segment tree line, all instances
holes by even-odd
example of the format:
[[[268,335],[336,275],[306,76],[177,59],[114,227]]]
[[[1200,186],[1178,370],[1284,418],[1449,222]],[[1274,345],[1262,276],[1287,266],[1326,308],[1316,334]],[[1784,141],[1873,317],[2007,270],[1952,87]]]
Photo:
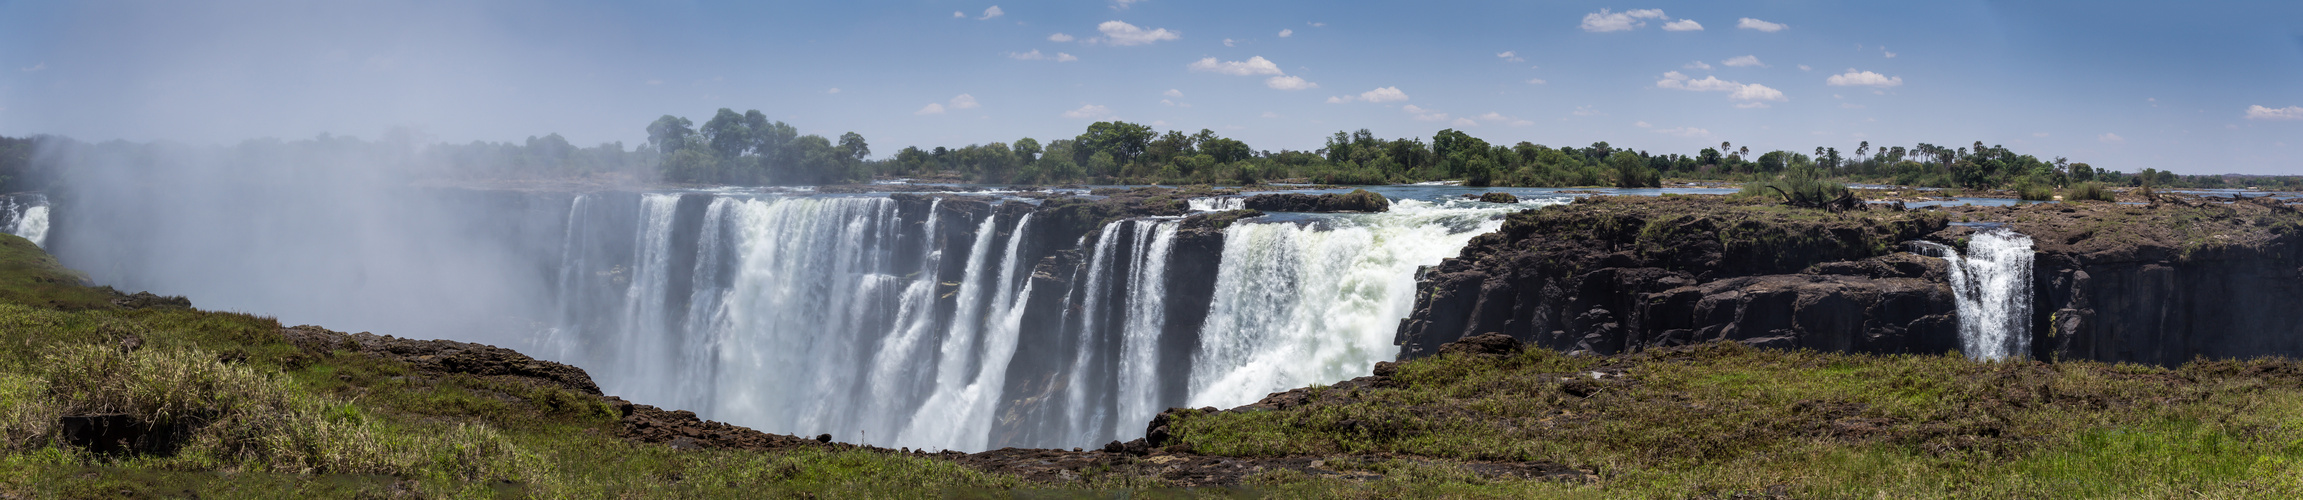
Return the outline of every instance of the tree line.
[[[2111,186],[2303,189],[2303,176],[2181,175],[2151,168],[2128,174],[2062,158],[2045,159],[1986,144],[1887,146],[1861,141],[1845,152],[1832,145],[1806,151],[1757,151],[1727,142],[1686,155],[1617,148],[1604,141],[1580,147],[1492,143],[1459,130],[1443,129],[1429,137],[1378,138],[1367,129],[1334,132],[1317,150],[1262,150],[1205,129],[1189,133],[1121,121],[1095,122],[1077,136],[1042,141],[1032,138],[955,147],[905,147],[883,159],[873,159],[866,138],[851,131],[834,139],[807,133],[755,110],[739,113],[724,107],[698,127],[688,118],[665,115],[646,125],[647,142],[627,149],[620,141],[579,148],[555,133],[518,142],[417,145],[404,136],[379,142],[413,148],[421,176],[475,179],[608,178],[642,182],[737,185],[813,185],[863,182],[881,176],[975,183],[1029,185],[1096,184],[1252,184],[1275,182],[1352,185],[1453,181],[1475,186],[1568,187],[1655,187],[1665,179],[1745,182],[1777,179],[1789,172],[1843,181],[1963,189],[2051,189],[2091,182]],[[52,135],[0,139],[0,191],[38,190],[58,178],[55,168],[43,168],[34,154],[47,142],[81,144]],[[319,147],[344,149],[357,138],[326,136],[282,145],[278,140],[249,141],[235,148]],[[114,141],[93,146],[123,150],[144,146]]]

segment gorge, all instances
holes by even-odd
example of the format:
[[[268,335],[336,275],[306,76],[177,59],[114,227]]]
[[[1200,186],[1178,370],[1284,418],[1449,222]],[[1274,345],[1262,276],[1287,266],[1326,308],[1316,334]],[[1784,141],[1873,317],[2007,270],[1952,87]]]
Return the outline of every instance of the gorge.
[[[2292,302],[2296,240],[2293,210],[2256,203],[2143,209],[2108,204],[2070,215],[2050,206],[1837,213],[1706,198],[1528,196],[1520,203],[1489,203],[1452,196],[1399,197],[1378,213],[1255,212],[1245,196],[1149,189],[1073,194],[924,195],[743,192],[561,192],[430,189],[402,193],[431,210],[467,214],[454,226],[406,226],[385,219],[353,231],[277,243],[296,251],[265,255],[200,254],[209,270],[195,272],[139,251],[195,247],[164,232],[133,234],[88,219],[120,207],[62,206],[53,251],[105,282],[201,296],[193,276],[274,266],[287,254],[290,273],[249,272],[261,285],[385,292],[426,289],[475,304],[420,322],[384,325],[408,335],[486,340],[584,368],[607,394],[761,429],[879,446],[974,451],[1008,447],[1072,448],[1145,437],[1143,423],[1170,407],[1235,407],[1273,393],[1364,376],[1377,362],[1430,356],[1440,344],[1491,331],[1557,350],[1610,354],[1720,340],[1770,347],[1885,353],[1961,352],[1977,359],[2093,359],[2146,362],[2300,352],[2293,319],[2257,313],[2208,314],[2250,300]],[[405,258],[414,276],[327,272],[355,253],[322,254],[370,233],[457,243],[454,254],[391,251],[382,264]],[[2226,224],[2128,240],[2104,223],[2230,209]],[[2202,279],[2219,269],[2270,269],[2270,277],[2225,281],[2263,288],[2247,298],[2213,298]],[[27,205],[1,223],[46,235],[46,210]],[[296,314],[295,302],[239,291],[243,306]],[[2168,245],[2202,230],[2231,242],[2202,249]],[[2165,303],[2150,320],[2107,304]],[[185,215],[145,211],[136,219],[196,223]],[[2226,331],[2229,324],[2260,324],[2269,335]],[[441,257],[461,275],[417,265]],[[291,213],[270,213],[271,224],[303,224]],[[392,312],[423,312],[422,304],[396,303]],[[478,294],[458,288],[496,279]],[[211,289],[226,305],[234,289]]]

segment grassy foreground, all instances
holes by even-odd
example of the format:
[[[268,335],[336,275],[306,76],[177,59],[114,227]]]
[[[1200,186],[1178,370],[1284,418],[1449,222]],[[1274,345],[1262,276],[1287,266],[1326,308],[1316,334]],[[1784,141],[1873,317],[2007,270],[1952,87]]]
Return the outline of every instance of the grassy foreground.
[[[428,373],[400,361],[344,350],[322,353],[290,343],[273,318],[159,305],[77,285],[79,277],[21,239],[0,234],[0,498],[1116,498],[1278,497],[1665,498],[1776,495],[1799,497],[2294,497],[2303,487],[2303,365],[2278,360],[2201,362],[2175,369],[2089,363],[1975,363],[1948,356],[1881,357],[1753,350],[1725,344],[1611,357],[1572,357],[1541,350],[1502,355],[1450,354],[1381,368],[1387,375],[1284,393],[1241,410],[1170,412],[1171,444],[1143,455],[1066,451],[1088,465],[1030,478],[974,468],[984,460],[835,446],[756,451],[678,449],[622,439],[618,412],[596,395],[512,378]],[[71,428],[95,418],[133,422],[145,437],[109,444],[75,439]],[[1218,487],[1178,488],[1180,466],[1236,470],[1238,482]],[[1548,471],[1538,475],[1492,473],[1510,467]]]

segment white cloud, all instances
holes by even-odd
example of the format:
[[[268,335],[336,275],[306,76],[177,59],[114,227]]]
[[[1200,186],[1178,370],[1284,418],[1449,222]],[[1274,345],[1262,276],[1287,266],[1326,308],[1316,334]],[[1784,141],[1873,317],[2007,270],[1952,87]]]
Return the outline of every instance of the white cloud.
[[[2245,118],[2253,120],[2303,120],[2303,106],[2291,106],[2283,108],[2271,108],[2260,105],[2252,105],[2246,111]]]
[[[1772,106],[1764,102],[1758,102],[1748,102],[1735,104],[1734,107],[1740,109],[1768,108]]]
[[[969,94],[961,94],[949,100],[951,109],[968,109],[981,107],[976,99]]]
[[[1292,29],[1283,29],[1278,33],[1278,37],[1283,38],[1291,37],[1293,33]]]
[[[1069,54],[1060,52],[1053,56],[1047,55],[1036,49],[1025,53],[1018,53],[1012,52],[1008,53],[1008,57],[1020,60],[1053,60],[1059,62],[1066,62],[1077,61],[1076,57]]]
[[[1267,86],[1274,89],[1292,91],[1309,89],[1318,87],[1317,83],[1309,82],[1299,76],[1272,76],[1265,81]]]
[[[988,8],[983,12],[982,16],[977,18],[980,20],[986,20],[1003,16],[1004,12],[1001,8],[995,5]]]
[[[1708,76],[1704,79],[1696,80],[1676,71],[1664,73],[1662,80],[1657,81],[1656,86],[1660,88],[1696,91],[1734,91],[1743,87],[1740,83],[1718,79],[1714,76]]]
[[[1764,32],[1775,32],[1787,29],[1787,25],[1769,22],[1751,18],[1739,18],[1737,28],[1758,30]]]
[[[1267,111],[1262,113],[1261,113],[1260,117],[1264,118],[1271,119],[1281,118],[1281,116],[1275,112]]]
[[[1143,45],[1161,41],[1175,40],[1180,38],[1180,32],[1168,30],[1163,28],[1149,30],[1121,21],[1114,20],[1098,24],[1098,30],[1105,35],[1102,39],[1107,43],[1118,46],[1126,46]]]
[[[964,19],[968,17],[964,12],[958,11],[954,11],[953,14],[954,18],[959,19]]]
[[[829,94],[837,94],[841,93],[841,89],[835,87],[827,90],[826,93]]]
[[[1882,46],[1881,50],[1885,58],[1895,58],[1898,54],[1887,50]]]
[[[1766,65],[1758,60],[1755,55],[1746,55],[1725,60],[1720,64],[1731,67],[1766,67]]]
[[[1694,127],[1675,127],[1677,128],[1654,129],[1654,132],[1669,135],[1684,137],[1706,137],[1712,135],[1708,130]]]
[[[1163,96],[1178,98],[1183,97],[1183,93],[1176,89],[1170,89],[1162,93]]]
[[[1113,4],[1112,8],[1116,10],[1124,10],[1133,4],[1144,0],[1112,0]]]
[[[1365,92],[1359,95],[1359,99],[1368,102],[1378,102],[1399,101],[1408,100],[1409,96],[1395,87],[1384,87]]]
[[[1664,24],[1662,28],[1666,31],[1701,31],[1705,29],[1697,22],[1690,19],[1682,19]]]
[[[1236,46],[1235,44],[1235,40],[1228,38],[1226,38],[1221,41],[1227,47],[1232,47]]]
[[[1650,123],[1643,121],[1636,121],[1633,125],[1640,128],[1648,128],[1653,126]]]
[[[1591,106],[1585,105],[1587,106],[1579,106],[1573,111],[1571,113],[1576,116],[1602,116],[1606,114],[1592,109]]]
[[[1489,123],[1502,123],[1514,126],[1523,126],[1532,125],[1532,121],[1520,119],[1492,111],[1472,118],[1480,122]]]
[[[1167,99],[1163,99],[1160,101],[1163,106],[1174,106],[1177,104],[1171,100]]]
[[[1731,94],[1730,98],[1735,100],[1756,101],[1788,101],[1781,91],[1758,84],[1748,84],[1740,87]]]
[[[1811,71],[1813,67],[1803,64],[1797,66],[1797,68],[1803,71]]]
[[[1644,19],[1665,19],[1664,11],[1657,9],[1641,9],[1622,12],[1612,12],[1604,8],[1599,12],[1587,14],[1582,20],[1581,29],[1590,32],[1606,32],[1631,30],[1645,25]]]
[[[924,115],[941,114],[945,112],[945,109],[943,105],[939,103],[930,103],[924,107],[916,111],[915,110],[915,115]]]
[[[1702,61],[1693,61],[1683,66],[1684,69],[1707,70],[1712,69],[1711,65]]]
[[[1313,27],[1324,27],[1326,23],[1322,22],[1307,22],[1307,24]]]
[[[1473,127],[1478,125],[1478,122],[1465,118],[1457,118],[1451,122],[1451,125],[1457,127]]]
[[[1526,83],[1538,85],[1546,84],[1547,82],[1540,78],[1534,78],[1526,81]]]
[[[45,62],[44,61],[37,63],[33,66],[20,68],[20,71],[27,72],[37,72],[46,69]]]
[[[1845,73],[1828,77],[1826,83],[1833,86],[1868,86],[1886,88],[1898,87],[1903,83],[1900,77],[1891,77],[1868,71],[1858,71],[1851,68]]]
[[[1409,96],[1395,87],[1382,87],[1356,95],[1335,96],[1328,99],[1328,103],[1340,103],[1356,101],[1379,102],[1399,101],[1408,100]]]
[[[1075,37],[1061,32],[1052,34],[1047,37],[1048,40],[1054,42],[1070,42],[1076,39]]]
[[[1450,117],[1449,113],[1438,112],[1410,104],[1402,106],[1402,111],[1409,113],[1415,119],[1419,121],[1447,121]]]
[[[1504,51],[1495,55],[1499,58],[1511,62],[1524,62],[1525,59],[1517,55],[1515,51]]]
[[[1088,104],[1076,109],[1064,112],[1062,116],[1067,118],[1082,119],[1092,119],[1111,116],[1111,111],[1105,106]]]
[[[2097,137],[2099,141],[2107,143],[2121,143],[2127,141],[2124,138],[2113,133],[2109,133],[2107,132]]]
[[[1256,56],[1244,61],[1219,61],[1213,57],[1204,58],[1189,64],[1187,68],[1191,71],[1200,72],[1212,72],[1222,74],[1238,76],[1265,75],[1279,75],[1284,73],[1275,63],[1260,56]]]

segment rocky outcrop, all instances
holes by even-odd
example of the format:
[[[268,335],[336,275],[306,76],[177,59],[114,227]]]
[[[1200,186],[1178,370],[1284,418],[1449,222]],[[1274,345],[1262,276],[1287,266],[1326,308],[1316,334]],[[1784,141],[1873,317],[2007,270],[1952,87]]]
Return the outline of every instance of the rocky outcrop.
[[[1497,333],[1544,348],[1609,354],[1713,340],[1733,340],[1757,345],[1869,352],[1936,352],[1957,346],[1953,294],[1943,282],[1941,260],[1898,252],[1902,243],[1943,229],[1948,220],[1940,214],[1895,211],[1836,213],[1710,198],[1591,197],[1572,204],[1514,214],[1500,231],[1474,239],[1460,255],[1425,271],[1417,304],[1397,336],[1402,359],[1433,355],[1440,345],[1478,334]]]
[[[444,340],[417,340],[375,335],[366,332],[352,333],[335,332],[318,326],[305,325],[280,329],[280,333],[288,342],[309,353],[323,354],[341,350],[404,362],[418,371],[441,374],[461,374],[482,377],[503,377],[562,388],[584,394],[597,395],[602,393],[586,372],[573,366],[535,359],[510,349],[486,345]]]
[[[1356,189],[1349,193],[1315,195],[1295,193],[1262,194],[1249,197],[1243,202],[1244,208],[1263,211],[1284,212],[1349,212],[1380,213],[1388,210],[1390,201],[1381,195],[1361,189]]]
[[[1969,208],[1956,210],[1962,217],[2002,223],[2035,239],[2033,355],[2042,359],[2081,359],[2175,365],[2197,358],[2247,358],[2265,356],[2303,356],[2303,316],[2293,312],[2303,304],[2303,218],[2293,204],[2264,200],[2232,202],[2188,202],[2178,200],[2153,207],[2099,203],[2038,205],[2016,208]]]
[[[1510,193],[1502,192],[1490,192],[1478,195],[1464,195],[1469,199],[1475,199],[1482,202],[1511,204],[1519,202],[1519,198]]]

